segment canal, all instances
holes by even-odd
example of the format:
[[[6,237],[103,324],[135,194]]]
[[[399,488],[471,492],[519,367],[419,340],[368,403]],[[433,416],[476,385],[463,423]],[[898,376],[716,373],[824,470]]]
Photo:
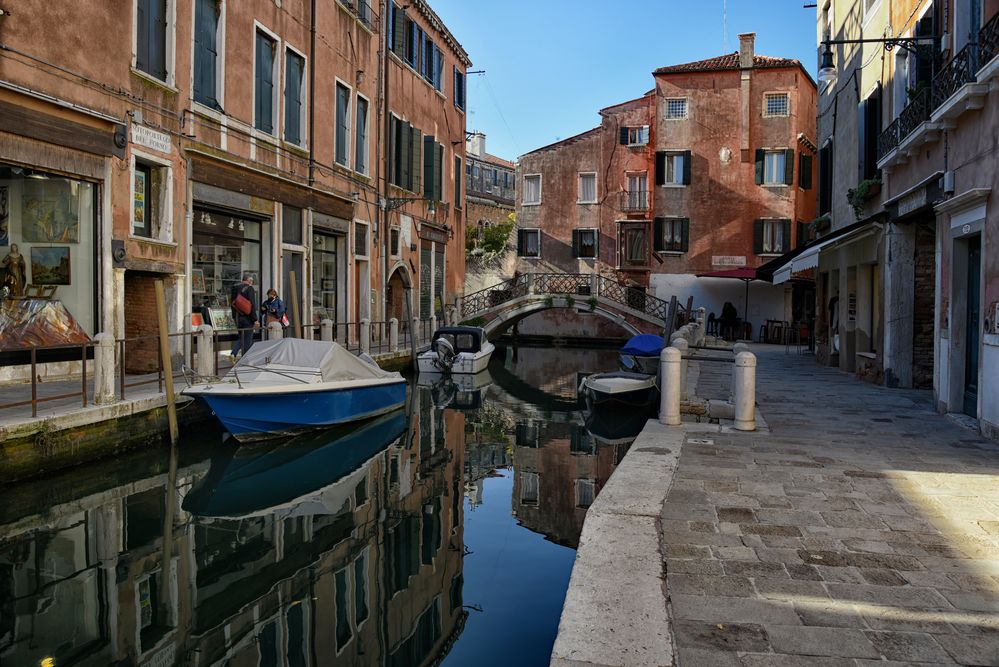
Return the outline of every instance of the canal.
[[[236,448],[212,424],[186,437],[177,449],[135,455],[0,490],[0,665],[130,664],[395,665],[547,665],[585,514],[644,422],[641,418],[602,420],[586,413],[575,399],[580,374],[616,367],[616,352],[604,349],[498,348],[485,375],[451,384],[412,383],[407,408],[360,425],[276,442]]]

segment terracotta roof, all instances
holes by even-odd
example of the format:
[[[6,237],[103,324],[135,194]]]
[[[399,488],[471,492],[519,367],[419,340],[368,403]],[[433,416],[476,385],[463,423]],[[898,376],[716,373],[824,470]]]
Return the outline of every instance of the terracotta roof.
[[[653,74],[659,74],[740,69],[739,64],[739,52],[732,53],[698,61],[662,67],[654,70]],[[754,55],[754,68],[768,68],[798,67],[802,64],[796,59],[779,58],[760,55]]]
[[[619,108],[644,102],[650,102],[652,99],[656,91],[654,89],[649,91],[640,97],[611,105],[600,109],[598,113],[603,114]]]
[[[602,127],[598,126],[589,130],[544,146],[524,154],[522,157],[543,151],[551,149],[575,142],[596,134],[600,132]]]
[[[515,169],[515,165],[514,163],[499,157],[486,153],[482,159],[485,161],[493,164],[511,169]]]

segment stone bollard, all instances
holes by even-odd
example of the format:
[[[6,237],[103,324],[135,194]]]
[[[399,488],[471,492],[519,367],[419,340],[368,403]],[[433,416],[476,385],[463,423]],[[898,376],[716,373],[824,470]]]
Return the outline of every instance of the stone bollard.
[[[459,296],[455,298],[455,307],[454,311],[452,324],[456,326],[459,321],[461,321],[463,304],[463,298]]]
[[[279,340],[283,338],[283,328],[280,322],[274,321],[267,325],[268,340]]]
[[[359,332],[361,352],[365,354],[370,354],[371,334],[371,323],[369,318],[362,318],[360,321]]]
[[[419,349],[420,343],[419,338],[421,334],[420,327],[420,321],[417,317],[413,317],[411,324],[411,340],[413,341],[414,347]],[[416,348],[412,351],[414,355],[416,354]]]
[[[680,392],[681,354],[679,350],[673,347],[667,347],[662,350],[660,357],[661,396],[660,400],[659,421],[665,425],[680,425],[681,421],[680,410]]]
[[[755,414],[755,382],[757,361],[755,355],[750,352],[741,352],[736,355],[733,374],[734,380],[734,403],[735,407],[734,428],[741,431],[756,431]]]
[[[115,353],[115,337],[109,333],[103,332],[97,334],[94,338],[95,345],[94,354],[94,393],[93,400],[95,405],[107,405],[116,402],[115,389],[116,368]]]
[[[437,330],[438,326],[438,320],[436,314],[431,316],[431,331],[435,332]]]
[[[741,342],[737,342],[732,346],[733,353],[736,357],[743,352],[750,352],[749,346],[745,343]],[[736,384],[736,373],[734,366],[731,379],[731,383],[729,397],[728,401],[734,404],[735,400]]]
[[[399,333],[398,318],[391,318],[389,321],[389,351],[392,353],[397,353],[399,349]]]
[[[199,377],[206,378],[214,376],[215,370],[214,331],[210,325],[204,324],[198,327],[197,340],[197,359],[196,372]]]
[[[705,343],[706,333],[706,311],[705,307],[700,307],[697,311],[698,334],[697,345],[702,347]]]
[[[320,336],[322,341],[331,342],[334,340],[334,322],[329,319],[322,319],[320,325]]]
[[[683,338],[679,338],[670,342],[674,348],[680,351],[681,355],[680,372],[680,394],[681,400],[687,399],[687,384],[688,368],[689,360],[682,358],[687,355],[689,351],[689,344],[687,340]]]

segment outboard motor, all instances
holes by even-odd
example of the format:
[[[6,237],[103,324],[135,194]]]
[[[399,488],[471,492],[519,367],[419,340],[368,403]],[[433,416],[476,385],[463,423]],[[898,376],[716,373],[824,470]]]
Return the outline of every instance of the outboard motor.
[[[450,374],[456,355],[454,349],[450,342],[444,338],[438,338],[432,343],[432,348],[436,355],[436,357],[433,362],[435,367],[443,374]]]

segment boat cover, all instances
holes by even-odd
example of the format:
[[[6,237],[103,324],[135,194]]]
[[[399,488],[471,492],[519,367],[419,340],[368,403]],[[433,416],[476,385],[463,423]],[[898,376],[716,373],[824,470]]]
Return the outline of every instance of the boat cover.
[[[361,359],[335,342],[317,341],[289,338],[256,343],[238,361],[228,375],[234,377],[238,374],[240,383],[286,385],[300,382],[305,383],[333,382],[390,378],[401,378],[399,373],[386,371]]]
[[[665,345],[664,339],[658,335],[652,334],[641,334],[630,339],[620,351],[621,354],[635,355],[640,356],[658,356]]]

